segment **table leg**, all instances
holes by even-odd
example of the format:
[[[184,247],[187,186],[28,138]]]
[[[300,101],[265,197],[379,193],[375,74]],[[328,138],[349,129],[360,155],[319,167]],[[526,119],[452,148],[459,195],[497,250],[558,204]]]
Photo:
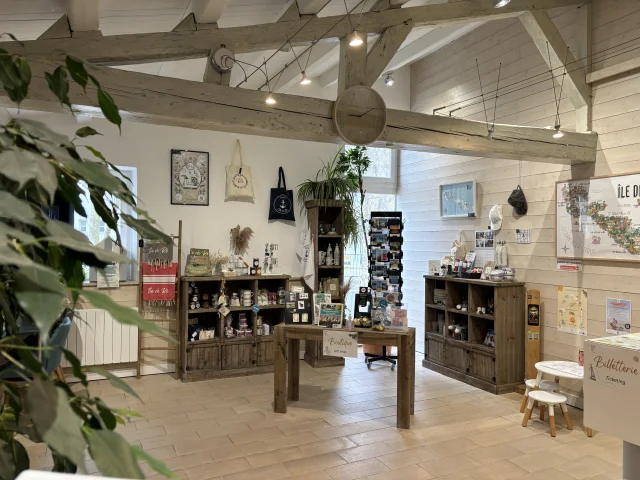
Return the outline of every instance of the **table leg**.
[[[416,352],[415,337],[415,330],[411,330],[411,340],[409,348],[411,353],[411,377],[410,392],[411,396],[410,411],[411,415],[414,415],[415,397],[415,371],[416,361],[415,356]]]
[[[538,371],[537,374],[535,384],[533,390],[538,390],[539,388],[539,386],[542,380],[543,373],[540,371]],[[534,401],[533,408],[534,408],[538,405],[538,401]]]
[[[274,338],[275,347],[274,358],[274,411],[278,413],[287,413],[287,408],[286,404],[287,398],[287,373],[286,350],[287,339],[284,326],[280,325],[275,327]]]
[[[587,431],[587,435],[588,437],[592,437],[593,435],[593,430],[591,428],[587,427],[586,429]]]
[[[410,429],[411,402],[411,368],[410,337],[406,335],[399,336],[398,355],[397,396],[397,428]]]
[[[287,358],[288,364],[288,399],[294,401],[299,401],[299,377],[300,361],[299,357],[300,353],[300,339],[291,339],[287,342],[288,346]]]

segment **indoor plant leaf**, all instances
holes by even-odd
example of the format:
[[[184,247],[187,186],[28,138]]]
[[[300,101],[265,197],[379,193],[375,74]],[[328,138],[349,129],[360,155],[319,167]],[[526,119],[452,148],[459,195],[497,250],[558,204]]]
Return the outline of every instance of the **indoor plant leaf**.
[[[71,109],[71,103],[68,95],[69,93],[69,85],[66,71],[62,66],[58,66],[53,73],[45,72],[45,76],[50,90],[56,95],[61,104],[66,105]]]
[[[94,366],[90,366],[85,368],[85,372],[90,372],[98,374],[108,379],[111,385],[116,388],[122,390],[127,393],[133,396],[141,401],[141,399],[131,386],[120,378],[108,371],[99,367]]]
[[[16,197],[8,192],[0,190],[0,217],[17,221],[27,224],[37,226],[35,211],[29,203]]]
[[[82,370],[81,363],[79,359],[70,351],[66,349],[62,349],[65,359],[72,365],[72,369],[73,375],[81,381],[82,385],[87,386],[88,382],[86,376]]]
[[[29,469],[29,458],[25,448],[19,441],[12,437],[8,442],[0,438],[0,480],[12,480],[18,476],[23,471]]]
[[[45,190],[52,201],[57,187],[56,171],[47,159],[37,154],[25,149],[5,149],[0,154],[0,173],[6,177],[18,183],[20,189],[25,183],[32,179],[38,182]]]
[[[21,288],[37,289],[38,287],[44,291],[57,293],[61,295],[64,293],[64,288],[60,281],[60,276],[56,271],[43,265],[35,263],[27,265],[22,265],[14,274],[17,281],[20,281]],[[29,282],[29,286],[24,284]]]
[[[76,131],[76,136],[80,138],[85,138],[89,136],[98,135],[103,135],[91,127],[90,126],[86,126],[81,128]]]
[[[48,333],[55,322],[60,311],[61,313],[64,296],[55,292],[47,292],[39,289],[27,290],[22,290],[21,286],[17,287],[21,289],[14,293],[22,310],[32,318],[41,333],[40,337],[44,344],[48,339]]]
[[[12,227],[0,221],[0,237],[4,236],[7,240],[12,239],[16,239],[22,242],[36,242],[36,239],[33,235],[23,231]],[[1,243],[4,239],[0,239]],[[34,243],[34,245],[39,245],[36,243]]]
[[[100,87],[98,87],[98,102],[102,112],[107,120],[114,124],[118,126],[118,127],[121,132],[121,124],[122,122],[120,114],[116,105],[112,97],[105,91]]]
[[[49,141],[59,145],[69,145],[70,143],[69,138],[65,135],[55,132],[44,123],[34,120],[22,118],[14,120],[14,123],[28,133],[31,137]]]
[[[88,81],[88,74],[86,70],[82,61],[72,56],[67,55],[65,59],[65,64],[67,68],[72,79],[82,87],[85,92]]]
[[[132,448],[128,445],[124,438],[115,432],[106,430],[91,430],[88,435],[88,442],[91,455],[97,466],[101,474],[109,477],[130,478],[140,479],[144,477]]]
[[[138,219],[126,214],[122,214],[121,216],[126,223],[144,238],[150,240],[159,240],[166,243],[172,243],[173,239],[156,228],[152,226],[150,221],[142,219]]]
[[[164,337],[175,344],[175,340],[166,332],[161,329],[156,323],[145,320],[140,315],[137,310],[116,303],[111,297],[95,291],[89,290],[81,290],[80,294],[96,308],[106,310],[118,321],[124,324],[137,326],[142,331],[159,335]]]
[[[137,446],[133,446],[132,449],[137,459],[145,462],[155,471],[168,478],[174,478],[177,476],[171,472],[168,468],[165,463],[158,460],[153,457],[146,452],[141,448]]]
[[[28,389],[26,402],[28,410],[37,429],[44,441],[56,451],[76,464],[81,472],[85,472],[84,461],[84,452],[86,448],[86,441],[81,431],[82,421],[74,412],[69,404],[69,398],[63,390],[49,381],[36,377]]]
[[[126,257],[108,250],[93,246],[85,235],[66,223],[52,220],[47,220],[47,226],[48,236],[43,239],[46,241],[53,242],[73,250],[90,253],[94,255],[97,259],[103,262],[113,262],[130,263],[131,261]]]

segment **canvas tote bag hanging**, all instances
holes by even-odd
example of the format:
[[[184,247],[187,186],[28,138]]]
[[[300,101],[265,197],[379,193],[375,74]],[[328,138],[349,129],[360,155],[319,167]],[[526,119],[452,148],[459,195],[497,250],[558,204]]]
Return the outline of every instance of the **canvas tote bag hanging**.
[[[282,167],[279,167],[279,174],[278,187],[271,189],[270,199],[269,220],[284,220],[295,221],[293,205],[293,194],[292,190],[286,190],[286,184],[285,175]]]
[[[252,174],[250,167],[243,165],[243,159],[241,145],[238,139],[237,141],[231,163],[226,166],[226,200],[249,199],[254,199],[254,190]]]

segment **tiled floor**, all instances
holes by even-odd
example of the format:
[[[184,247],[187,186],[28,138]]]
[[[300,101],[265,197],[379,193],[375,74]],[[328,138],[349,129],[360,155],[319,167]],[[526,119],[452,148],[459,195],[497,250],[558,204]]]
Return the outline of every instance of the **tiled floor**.
[[[550,438],[547,425],[534,419],[526,429],[521,426],[520,395],[495,396],[417,366],[415,418],[410,430],[395,429],[396,373],[381,365],[368,370],[361,358],[348,360],[346,367],[314,370],[301,361],[300,401],[290,405],[286,415],[273,413],[271,405],[273,397],[272,374],[184,384],[167,375],[151,376],[128,380],[142,397],[144,404],[115,389],[108,382],[93,382],[90,386],[92,394],[99,394],[109,405],[127,407],[145,415],[121,429],[123,435],[163,461],[183,479],[261,480],[294,479],[315,480],[362,479],[376,480],[449,479],[538,480],[583,479],[604,480],[621,478],[622,447],[620,440],[598,433],[589,440],[583,430],[580,410],[570,410],[575,429],[568,431],[559,415],[557,438]],[[30,446],[34,468],[52,465],[43,446]]]

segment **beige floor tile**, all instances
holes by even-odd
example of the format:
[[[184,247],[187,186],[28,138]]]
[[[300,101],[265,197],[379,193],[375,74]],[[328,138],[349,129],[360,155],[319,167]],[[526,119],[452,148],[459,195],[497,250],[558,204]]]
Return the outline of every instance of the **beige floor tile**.
[[[396,469],[407,466],[414,465],[438,458],[438,456],[432,453],[425,448],[419,447],[420,448],[411,449],[384,455],[378,458],[383,464],[392,469]]]
[[[277,437],[284,436],[284,433],[276,427],[272,427],[259,430],[245,430],[239,433],[230,434],[229,437],[233,443],[237,445],[245,443],[250,443],[253,441],[260,441],[270,439]],[[227,427],[235,425],[247,425],[245,424],[230,424],[222,427]]]
[[[483,465],[487,465],[507,459],[512,458],[520,454],[520,450],[515,449],[510,444],[505,443],[497,445],[470,450],[466,452],[466,455]]]
[[[434,476],[437,477],[443,476],[455,473],[459,473],[480,466],[480,463],[463,454],[459,454],[452,458],[448,457],[431,460],[418,465]]]
[[[541,434],[520,439],[510,441],[509,445],[525,454],[550,449],[562,445],[555,438],[548,435]]]
[[[490,446],[515,440],[543,433],[531,428],[514,425],[512,426],[488,432],[471,435],[468,438],[474,442],[482,446]]]
[[[244,457],[251,464],[252,468],[264,467],[278,463],[282,463],[311,456],[311,454],[303,452],[300,447],[291,447],[264,452]]]
[[[343,465],[347,463],[344,459],[335,453],[324,454],[287,462],[284,463],[285,467],[290,471],[292,475],[300,475],[315,471],[322,470],[336,466]]]
[[[177,456],[177,454],[172,444],[167,446],[161,447],[145,450],[151,456],[158,460],[165,460]]]
[[[173,444],[178,455],[182,455],[212,450],[222,447],[232,445],[232,443],[228,436],[223,436],[219,437],[214,437],[206,439],[197,439],[183,440],[176,442]]]
[[[213,464],[213,461],[209,455],[205,452],[195,453],[186,455],[176,456],[165,460],[165,463],[170,470],[181,470],[206,464]]]
[[[566,457],[556,454],[549,450],[532,453],[520,456],[516,456],[509,459],[514,464],[530,472],[533,472],[554,467],[567,461]]]
[[[211,463],[193,467],[186,469],[189,480],[206,480],[212,478],[222,477],[222,476],[240,472],[251,469],[251,465],[243,458],[236,458],[238,459],[227,460],[219,462]]]
[[[238,415],[234,413],[228,416],[224,415],[215,418],[219,425],[227,425],[235,423],[246,423],[250,425],[256,422],[261,421],[266,419],[265,415],[261,412],[249,412],[244,414]]]
[[[459,438],[461,439],[449,440],[427,445],[426,449],[439,457],[451,456],[481,448],[481,446],[472,441],[467,438]]]
[[[224,447],[213,449],[208,452],[215,462],[233,459],[247,456],[260,453],[266,452],[271,450],[261,441],[260,441],[239,445],[231,445]]]
[[[536,471],[518,478],[518,480],[575,480],[575,477],[573,477],[564,472],[560,471],[555,468],[548,468]]]
[[[276,464],[270,466],[259,468],[224,476],[224,480],[278,480],[284,478],[290,477],[291,473],[281,464]]]
[[[331,478],[326,472],[322,471],[319,471],[301,475],[297,475],[290,477],[286,477],[290,480],[331,480]]]
[[[528,471],[521,468],[507,460],[496,462],[481,467],[477,467],[466,471],[464,473],[475,480],[507,480],[519,478],[529,473]]]
[[[243,433],[247,435],[251,435],[251,429],[246,423],[237,423],[221,426],[216,423],[212,424],[208,424],[205,422],[200,422],[202,427],[197,430],[198,437],[204,439],[215,437]],[[190,422],[193,423],[198,423],[198,422]]]
[[[395,428],[383,428],[348,436],[350,440],[359,445],[365,445],[373,443],[400,440],[402,437]]]
[[[167,433],[163,426],[156,426],[158,427],[153,427],[141,429],[124,429],[119,432],[123,437],[129,441],[142,440],[144,439],[157,437],[166,435]]]
[[[337,452],[345,460],[350,463],[372,458],[377,458],[383,455],[393,452],[393,449],[383,442],[369,444]]]
[[[465,473],[461,472],[455,472],[457,473],[449,474],[444,476],[438,477],[438,480],[467,480],[471,479],[471,477]]]
[[[589,455],[595,455],[602,452],[604,447],[589,441],[592,440],[586,436],[582,439],[577,441],[551,448],[548,451],[555,453],[563,457],[567,460],[575,459]]]
[[[130,423],[138,429],[143,429],[158,426],[165,426],[165,430],[167,430],[167,433],[173,433],[166,429],[167,426],[177,424],[183,424],[188,422],[188,418],[185,414],[181,413],[181,414],[170,415],[164,416],[154,419],[148,420],[140,419]]]
[[[376,459],[371,458],[364,460],[351,463],[346,465],[330,468],[325,470],[333,480],[353,480],[377,474],[389,470],[386,466]]]
[[[153,438],[149,438],[141,440],[141,445],[145,450],[153,448],[161,447],[169,445],[173,445],[178,442],[190,440],[196,440],[199,438],[196,432],[177,432],[179,433],[170,434]]]
[[[410,465],[404,467],[367,477],[367,480],[428,480],[434,478],[431,474],[417,465]]]
[[[340,437],[302,445],[300,445],[300,448],[303,452],[308,453],[314,456],[326,453],[329,453],[346,450],[358,446],[346,437]]]
[[[279,429],[286,435],[290,435],[305,432],[317,430],[327,428],[330,426],[325,420],[321,419],[314,419],[300,422],[296,421],[293,421],[289,423],[278,426]]]
[[[588,455],[556,466],[555,468],[572,476],[577,479],[583,479],[612,469],[616,467],[616,465],[601,458],[592,455]]]

